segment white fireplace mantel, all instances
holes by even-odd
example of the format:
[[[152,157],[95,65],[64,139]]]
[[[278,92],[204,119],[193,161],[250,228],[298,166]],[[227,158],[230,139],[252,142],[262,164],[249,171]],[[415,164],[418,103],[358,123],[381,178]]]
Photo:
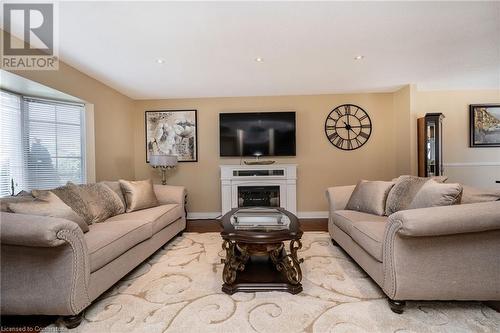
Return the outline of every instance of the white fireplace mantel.
[[[294,214],[297,215],[296,190],[296,172],[297,164],[273,164],[271,165],[220,165],[221,173],[222,215],[233,209],[238,207],[238,186],[279,186],[280,192],[280,206]]]

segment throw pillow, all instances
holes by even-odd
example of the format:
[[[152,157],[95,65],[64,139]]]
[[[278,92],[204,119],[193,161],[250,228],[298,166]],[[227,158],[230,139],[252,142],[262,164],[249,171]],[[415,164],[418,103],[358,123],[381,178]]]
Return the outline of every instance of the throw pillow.
[[[448,177],[443,175],[444,176],[438,176],[424,177],[420,177],[418,178],[423,178],[427,180],[432,179],[439,183],[445,183],[448,179]],[[397,182],[400,177],[416,177],[414,176],[405,175],[395,178],[392,179],[393,182]]]
[[[91,216],[91,220],[90,224],[102,222],[113,216],[124,213],[125,208],[118,195],[106,185],[99,183],[87,184],[75,185],[79,194],[84,200]]]
[[[390,190],[394,186],[394,182],[378,181],[371,181],[361,180],[356,186],[346,206],[346,210],[353,210],[378,215],[383,215],[385,211],[386,200]]]
[[[82,217],[81,217],[75,212],[58,197],[53,193],[49,191],[40,191],[34,190],[32,193],[35,199],[29,202],[20,202],[8,204],[10,210],[15,213],[26,214],[31,215],[46,216],[62,218],[76,222],[84,233],[90,230],[89,228]]]
[[[500,189],[494,190],[496,189],[486,189],[476,188],[468,186],[463,185],[463,191],[461,200],[461,204],[465,204],[482,202],[495,201],[500,200]]]
[[[118,195],[106,185],[99,183],[86,184],[78,185],[68,182],[68,184],[62,187],[52,190],[55,194],[76,212],[83,217],[87,224],[99,223],[104,221],[110,217],[120,214],[124,212],[124,207]]]
[[[7,206],[11,203],[26,202],[30,202],[35,200],[35,198],[31,195],[33,194],[23,191],[16,196],[12,196],[0,198],[0,211],[3,212],[13,212]]]
[[[101,183],[105,184],[107,186],[116,193],[119,197],[123,205],[123,212],[125,212],[126,207],[126,203],[125,198],[122,191],[120,184],[118,181],[103,181],[99,183]]]
[[[422,186],[429,180],[428,178],[413,176],[406,175],[404,176],[400,176],[395,183],[394,187],[391,190],[388,195],[387,200],[385,211],[385,215],[389,216],[390,215],[395,212],[408,209],[415,196]]]
[[[426,182],[417,193],[410,205],[408,209],[414,209],[431,207],[452,205],[460,203],[460,201],[463,189],[459,183],[453,184],[439,183],[431,179]]]
[[[156,196],[154,192],[152,180],[148,180],[138,181],[133,181],[119,180],[126,202],[127,207],[126,212],[130,212],[142,209],[153,207],[158,205],[158,201]]]
[[[87,224],[90,224],[91,217],[88,213],[88,211],[86,203],[83,199],[78,193],[77,186],[70,182],[65,185],[51,190],[49,190],[57,196],[67,205],[80,216],[84,219]]]

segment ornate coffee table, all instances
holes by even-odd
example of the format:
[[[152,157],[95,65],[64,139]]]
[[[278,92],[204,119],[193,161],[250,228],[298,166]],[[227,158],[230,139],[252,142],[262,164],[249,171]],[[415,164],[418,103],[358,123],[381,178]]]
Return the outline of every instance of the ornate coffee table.
[[[301,282],[302,276],[300,264],[304,259],[298,259],[297,252],[302,246],[300,239],[303,233],[300,228],[300,224],[296,216],[282,208],[238,208],[230,211],[221,218],[223,229],[221,235],[224,241],[222,246],[226,253],[226,258],[221,260],[224,265],[222,291],[228,294],[232,294],[236,292],[277,291],[284,291],[294,294],[301,292],[302,288]],[[286,250],[284,242],[289,242],[289,254]],[[274,220],[281,220],[282,223],[275,223]]]

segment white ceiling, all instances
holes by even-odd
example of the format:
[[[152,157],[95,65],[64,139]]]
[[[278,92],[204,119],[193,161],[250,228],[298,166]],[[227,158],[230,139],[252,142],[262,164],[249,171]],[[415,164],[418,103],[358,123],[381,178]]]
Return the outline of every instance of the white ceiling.
[[[62,2],[60,6],[60,55],[63,61],[135,99],[225,96],[243,96],[392,91],[404,84],[416,83],[421,90],[500,88],[500,2],[388,2],[382,3],[308,2],[218,2],[214,3],[116,2]],[[357,55],[364,55],[365,59],[356,62],[353,58]],[[164,65],[156,63],[157,58],[165,59]],[[260,63],[255,61],[256,56],[265,59]]]

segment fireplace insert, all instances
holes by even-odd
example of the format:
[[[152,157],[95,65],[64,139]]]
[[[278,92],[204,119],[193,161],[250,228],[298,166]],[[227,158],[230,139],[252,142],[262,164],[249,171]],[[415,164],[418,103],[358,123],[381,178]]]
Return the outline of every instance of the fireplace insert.
[[[238,186],[238,207],[253,207],[257,206],[266,207],[280,207],[280,190],[279,186]]]

